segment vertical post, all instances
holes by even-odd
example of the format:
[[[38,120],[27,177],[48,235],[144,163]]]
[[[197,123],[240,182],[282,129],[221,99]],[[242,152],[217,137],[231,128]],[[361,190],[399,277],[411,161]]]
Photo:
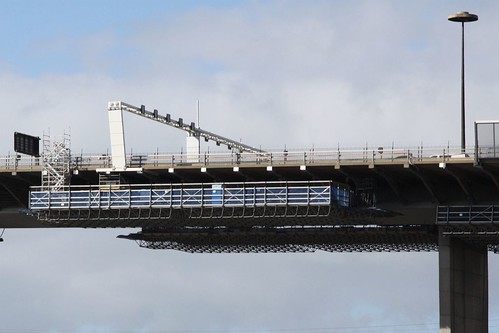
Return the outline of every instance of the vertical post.
[[[126,169],[126,154],[124,132],[123,117],[121,105],[121,102],[108,102],[108,113],[109,125],[111,144],[112,166],[115,170],[121,171]]]
[[[465,79],[464,56],[464,21],[460,23],[462,23],[462,45],[461,56],[462,54],[461,60],[462,58],[461,65],[461,149],[463,154],[464,154],[466,149],[465,134]]]
[[[455,22],[460,22],[462,27],[462,31],[461,60],[461,151],[464,155],[466,149],[465,136],[465,91],[464,53],[464,22],[473,22],[478,20],[478,16],[474,14],[467,12],[460,12],[455,14],[448,16],[448,20]]]
[[[462,333],[467,332],[488,333],[488,255],[486,246],[475,246],[456,238],[439,235],[439,283],[440,315],[440,333]]]
[[[475,153],[474,162],[476,167],[478,165],[480,156],[479,157],[480,152],[478,138],[478,125],[476,121],[474,124],[475,143]]]
[[[197,127],[200,128],[200,103],[198,98],[197,103],[197,120],[196,118],[197,123]]]
[[[496,147],[496,128],[497,124],[495,123],[491,126],[493,126],[493,145],[494,149],[493,153],[493,157],[496,158],[496,152],[497,148]]]
[[[189,163],[197,163],[201,162],[200,159],[200,136],[198,135],[189,133],[187,137],[186,138],[186,151],[187,157],[186,161]]]

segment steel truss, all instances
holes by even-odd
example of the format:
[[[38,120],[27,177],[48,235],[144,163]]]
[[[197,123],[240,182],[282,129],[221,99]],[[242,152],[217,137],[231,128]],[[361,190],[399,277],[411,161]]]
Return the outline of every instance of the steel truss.
[[[164,116],[159,114],[158,110],[150,111],[146,110],[145,106],[137,107],[130,104],[118,101],[108,103],[108,111],[118,110],[125,111],[150,119],[187,132],[192,136],[199,138],[202,137],[207,141],[211,140],[215,142],[219,145],[221,144],[225,145],[230,149],[235,149],[241,152],[249,152],[261,155],[266,153],[262,150],[222,136],[202,129],[198,127],[197,128],[195,123],[184,123],[182,119],[176,120],[171,119],[170,113]]]

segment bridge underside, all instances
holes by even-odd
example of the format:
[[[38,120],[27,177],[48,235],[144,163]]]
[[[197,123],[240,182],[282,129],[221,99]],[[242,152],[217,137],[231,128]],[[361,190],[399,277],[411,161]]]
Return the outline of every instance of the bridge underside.
[[[151,249],[171,249],[194,253],[225,253],[234,252],[238,253],[273,252],[314,252],[318,250],[332,252],[391,252],[414,251],[437,251],[442,240],[449,239],[457,239],[471,246],[478,246],[497,253],[499,246],[497,238],[499,231],[499,226],[459,228],[449,227],[445,228],[434,226],[340,226],[300,227],[272,227],[230,228],[225,227],[207,228],[144,228],[142,232],[119,236],[119,238],[133,240],[137,242],[139,246]]]
[[[232,229],[228,228],[195,228],[143,229],[142,232],[118,237],[125,239],[135,240],[142,247],[153,249],[171,249],[195,253],[225,253],[234,252],[238,253],[261,252],[313,252],[317,250],[332,252],[360,252],[409,251],[436,251],[438,247],[438,232],[436,227],[405,226],[401,227],[368,227],[337,226],[333,227],[265,227]]]

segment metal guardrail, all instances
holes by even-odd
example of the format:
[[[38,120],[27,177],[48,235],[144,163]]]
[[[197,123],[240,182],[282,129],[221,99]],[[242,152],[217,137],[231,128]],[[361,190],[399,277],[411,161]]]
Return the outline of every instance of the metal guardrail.
[[[31,187],[29,206],[32,211],[83,209],[95,210],[159,208],[170,208],[177,209],[199,207],[247,207],[270,206],[325,206],[335,204],[346,207],[350,206],[351,192],[347,187],[329,182],[319,181],[321,182],[277,182],[235,183],[170,184],[132,185],[80,186],[67,186],[61,191],[43,191],[41,187]]]
[[[499,206],[489,205],[484,206],[437,206],[436,223],[440,225],[460,225],[483,224],[499,224]]]
[[[434,148],[420,148],[422,147],[403,149],[378,147],[374,149],[370,148],[351,150],[319,150],[313,149],[305,151],[271,151],[264,153],[238,153],[234,152],[226,153],[202,153],[197,158],[192,156],[188,158],[186,154],[128,154],[126,159],[128,167],[182,167],[189,166],[204,167],[221,165],[236,166],[253,165],[274,166],[296,165],[345,164],[367,164],[388,163],[411,164],[425,161],[444,162],[455,160],[473,160],[475,147],[468,147],[465,153],[461,153],[461,148],[438,147]],[[27,171],[39,171],[43,162],[42,158],[38,158],[21,155],[13,155],[0,158],[0,171],[6,172]],[[87,169],[112,168],[111,156],[107,154],[82,154],[71,156],[71,169]]]

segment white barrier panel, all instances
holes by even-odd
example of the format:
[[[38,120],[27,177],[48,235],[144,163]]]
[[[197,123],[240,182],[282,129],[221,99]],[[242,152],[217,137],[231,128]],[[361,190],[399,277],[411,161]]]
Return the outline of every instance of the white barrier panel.
[[[278,183],[266,182],[259,183],[237,183],[193,184],[131,185],[91,186],[68,186],[62,191],[42,191],[37,187],[32,188],[30,195],[30,209],[34,211],[47,210],[92,209],[164,208],[217,207],[274,206],[319,206],[335,204],[346,207],[350,206],[351,192],[347,187],[337,185],[330,182],[282,182]]]

